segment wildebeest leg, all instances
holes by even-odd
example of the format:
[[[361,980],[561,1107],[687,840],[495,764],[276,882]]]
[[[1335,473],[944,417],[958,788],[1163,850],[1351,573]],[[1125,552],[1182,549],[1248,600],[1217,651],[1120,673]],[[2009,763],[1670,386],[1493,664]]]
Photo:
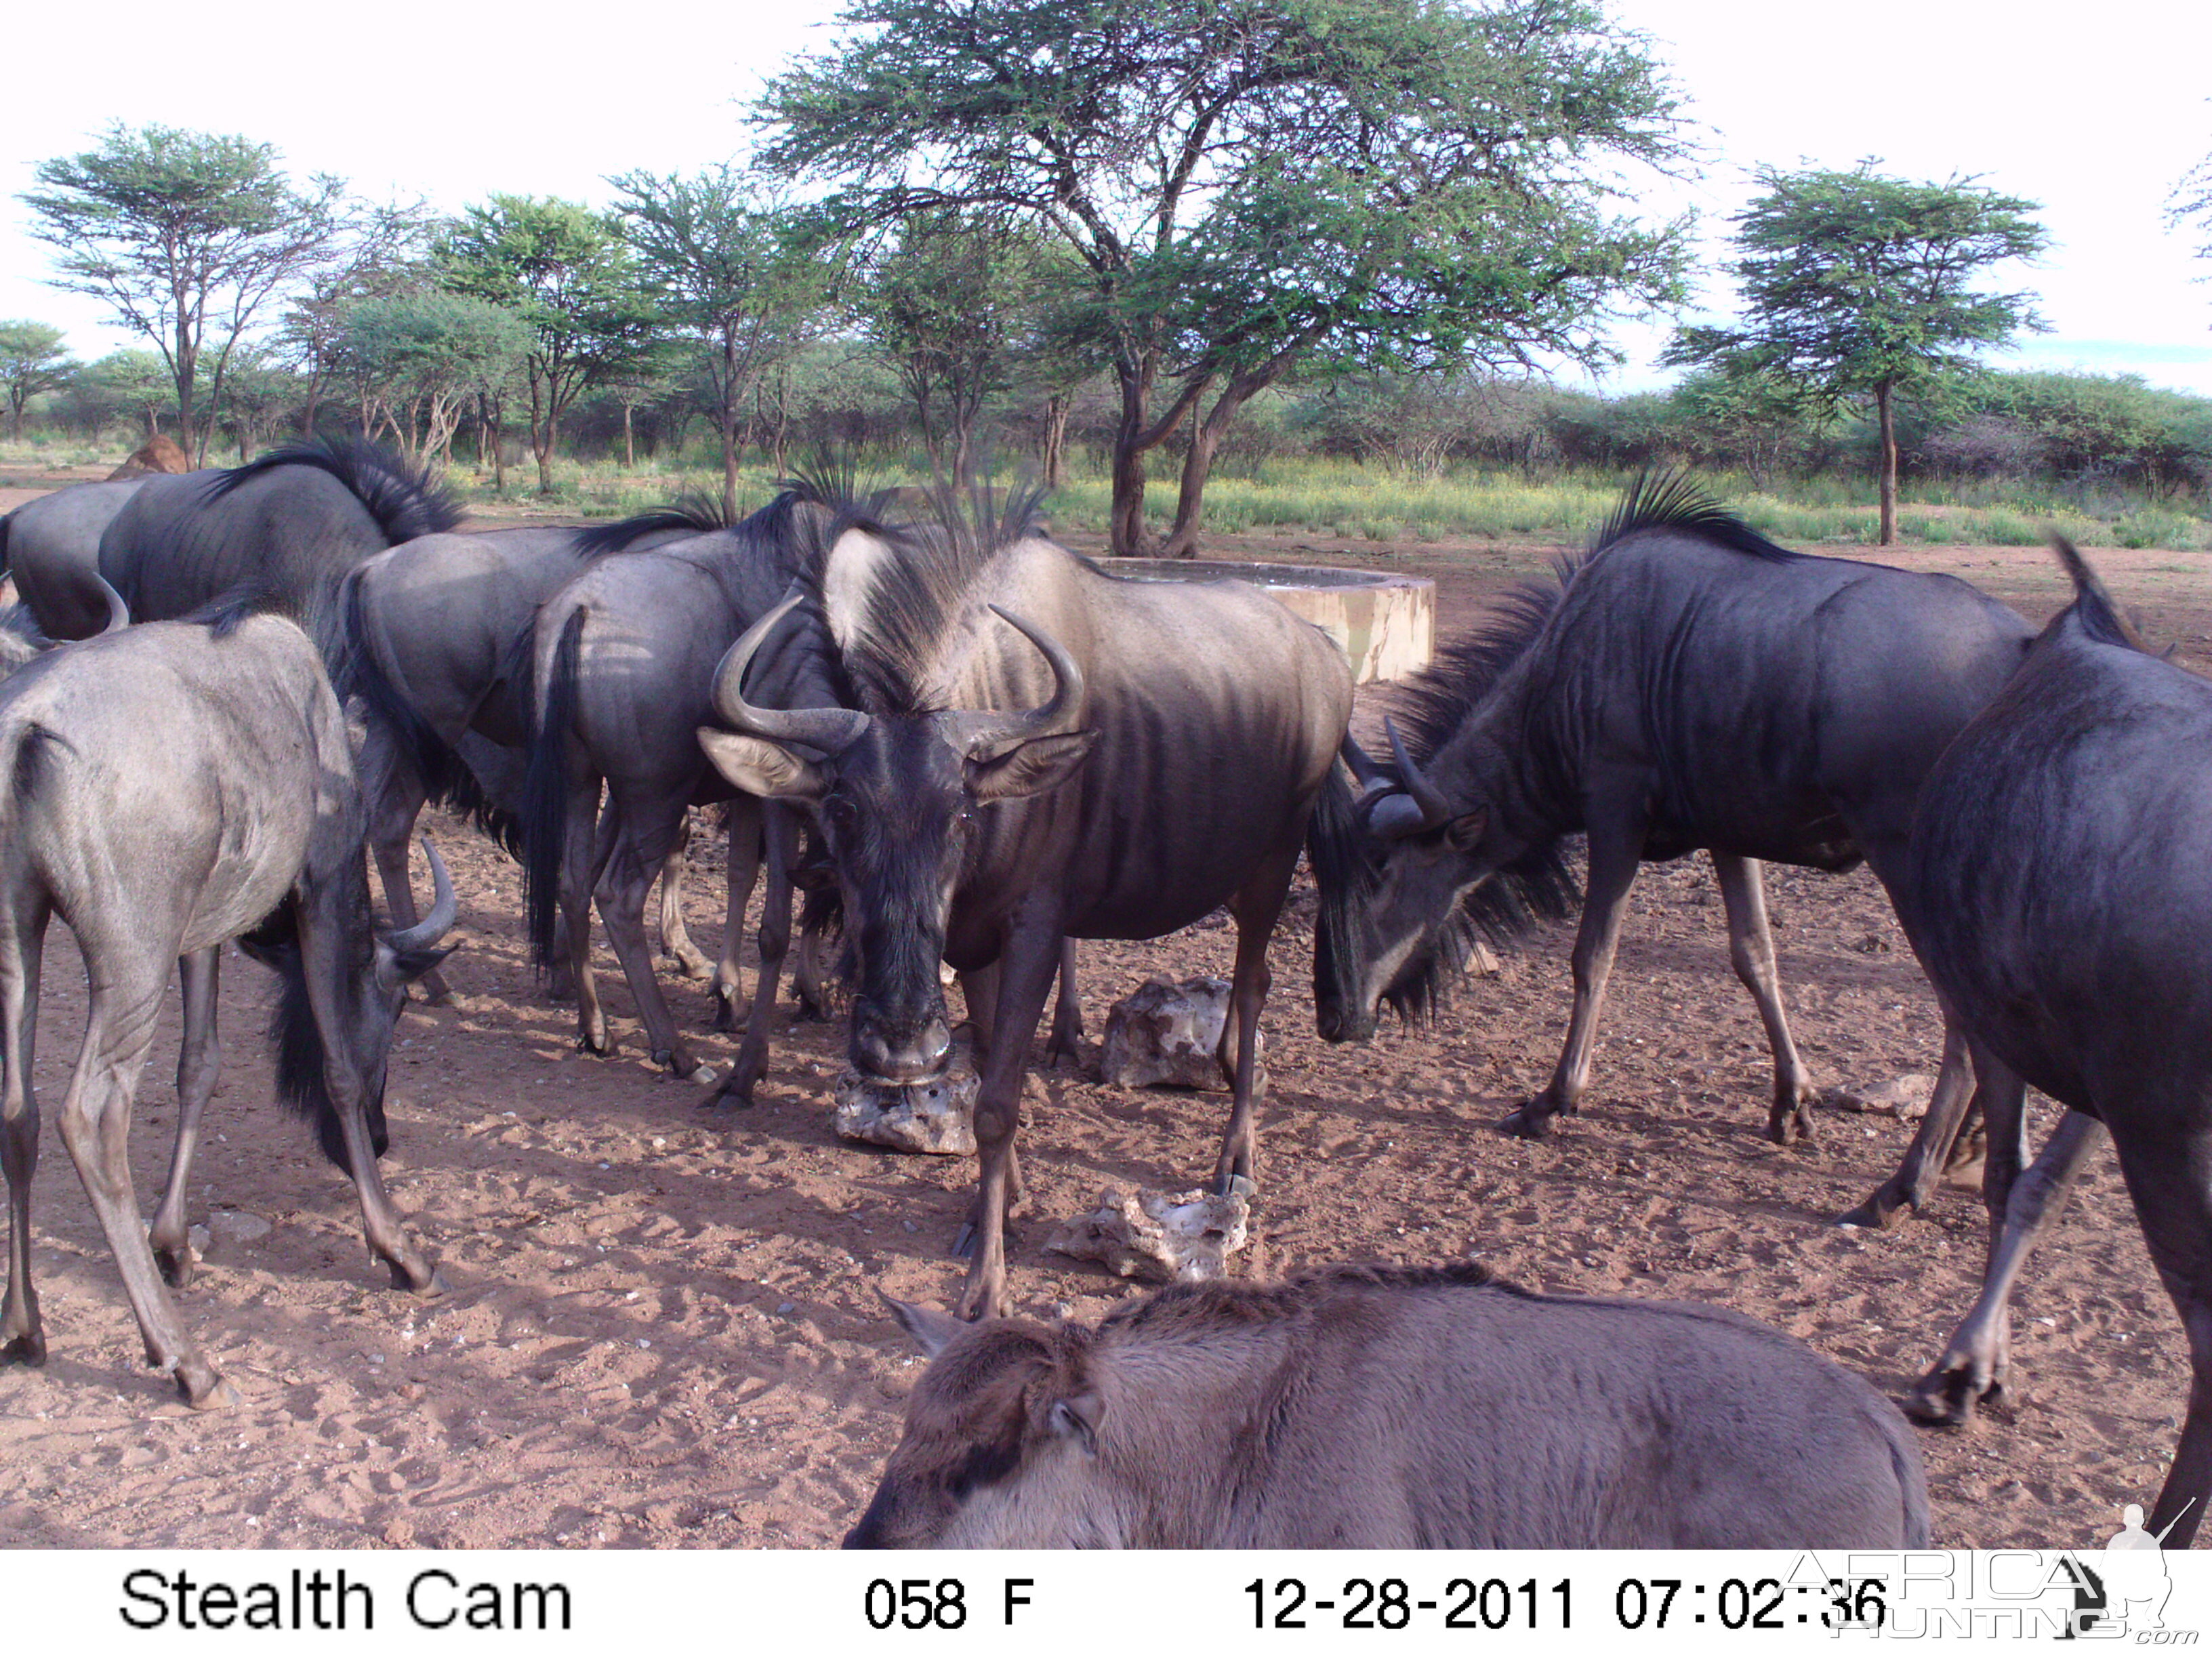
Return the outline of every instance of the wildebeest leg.
[[[966,1012],[966,1023],[970,1026],[974,1062],[980,1071],[993,1047],[994,1022],[999,992],[1000,963],[994,962],[977,969],[963,972],[958,975]]]
[[[2043,1227],[2063,1211],[2069,1191],[2086,1155],[2101,1137],[2102,1124],[2082,1114],[2069,1111],[2037,1159],[2014,1182],[1992,1248],[1982,1288],[1973,1309],[1952,1336],[1942,1356],[1904,1399],[1903,1408],[1918,1421],[1959,1425],[1970,1420],[1978,1404],[2001,1402],[2009,1385],[2009,1300],[2016,1279],[2032,1254]]]
[[[1258,1065],[1259,1018],[1273,979],[1266,960],[1268,943],[1285,900],[1297,863],[1298,842],[1262,860],[1228,905],[1238,931],[1230,1008],[1216,1055],[1234,1090],[1232,1109],[1217,1161],[1213,1183],[1218,1193],[1227,1194],[1234,1177],[1256,1178],[1256,1114],[1261,1081]]]
[[[659,898],[657,923],[664,952],[686,977],[697,981],[712,979],[714,966],[691,940],[682,912],[682,887],[688,866],[688,823],[659,871]]]
[[[427,796],[410,769],[395,766],[389,769],[380,781],[366,790],[367,836],[394,927],[404,929],[416,926],[421,919],[410,889],[410,863],[414,828]],[[441,1006],[450,1003],[451,996],[440,969],[433,968],[417,981],[427,1002]]]
[[[629,823],[626,814],[623,830],[594,885],[598,909],[627,979],[647,1033],[652,1060],[681,1079],[702,1084],[711,1079],[711,1073],[699,1064],[678,1031],[655,978],[644,924],[645,902],[659,859],[650,847],[640,844],[638,827]]]
[[[37,992],[46,916],[42,908],[34,918],[18,921],[0,937],[0,1167],[4,1167],[9,1204],[9,1276],[4,1306],[0,1308],[0,1365],[15,1363],[43,1364],[46,1349],[30,1264],[31,1189],[38,1158],[40,1114],[32,1083]]]
[[[1069,939],[1063,941],[1058,975],[1054,1014],[1047,1044],[1046,1065],[1054,1068],[1063,1056],[1073,1063],[1080,1063],[1079,1043],[1084,1029],[1077,975],[1078,962],[1076,940]]]
[[[183,1397],[196,1407],[228,1402],[234,1397],[185,1332],[156,1266],[137,1205],[128,1158],[128,1133],[135,1085],[152,1044],[155,1018],[165,987],[167,954],[141,951],[126,942],[87,939],[83,952],[93,969],[84,1040],[60,1116],[62,1136],[115,1258],[142,1334],[149,1364],[172,1374]]]
[[[2182,1320],[2191,1350],[2191,1379],[2185,1420],[2171,1467],[2147,1525],[2172,1548],[2191,1544],[2212,1496],[2212,1142],[2204,1127],[2201,1097],[2176,1104],[2155,1102],[2167,1124],[2147,1123],[2133,1135],[2114,1137],[2120,1164],[2154,1266]],[[2140,1110],[2154,1103],[2127,1102],[2127,1108]]]
[[[751,1105],[754,1088],[765,1061],[777,988],[791,936],[791,860],[795,849],[795,830],[786,813],[775,809],[769,813],[762,839],[766,848],[767,889],[758,938],[759,969],[744,1039],[735,1063],[706,1106],[715,1109]],[[741,916],[744,901],[732,883],[732,907]]]
[[[1547,1133],[1549,1119],[1558,1112],[1575,1112],[1586,1085],[1598,1019],[1616,948],[1620,921],[1640,861],[1644,827],[1639,817],[1632,822],[1593,814],[1589,836],[1589,872],[1584,905],[1571,957],[1574,992],[1567,1041],[1551,1080],[1541,1093],[1523,1103],[1499,1123],[1503,1132],[1538,1139]]]
[[[1014,916],[997,965],[998,992],[990,1025],[999,1040],[991,1043],[982,1061],[974,1121],[981,1174],[975,1203],[956,1251],[972,1243],[968,1275],[957,1311],[969,1321],[1002,1316],[1006,1310],[1005,1222],[1019,1194],[1014,1143],[1030,1036],[1041,1018],[1059,963],[1061,934],[1055,896],[1033,891]]]
[[[709,994],[714,1006],[712,1030],[735,1030],[735,1010],[742,988],[738,959],[744,916],[758,876],[772,823],[788,816],[782,808],[770,807],[755,797],[744,796],[728,804],[726,899],[721,956]],[[769,890],[764,901],[762,948],[765,950],[769,911],[777,905],[775,866],[771,855]],[[785,920],[781,937],[788,943],[789,848],[787,843],[782,879]],[[766,1006],[772,1013],[783,954],[778,950],[778,967],[765,986]],[[756,1006],[762,994],[757,984]],[[744,1096],[750,1103],[750,1084]]]
[[[1791,1036],[1778,988],[1778,976],[1764,896],[1761,866],[1755,860],[1712,851],[1711,854],[1726,913],[1732,967],[1754,1000],[1765,1030],[1774,1062],[1774,1087],[1768,1127],[1769,1139],[1785,1146],[1796,1138],[1813,1139],[1814,1124],[1810,1109],[1816,1096]]]
[[[216,1022],[220,946],[212,946],[179,957],[183,1007],[183,1029],[177,1069],[179,1114],[176,1136],[163,1193],[149,1230],[149,1242],[165,1280],[173,1288],[180,1288],[189,1281],[195,1261],[189,1243],[185,1190],[204,1113],[220,1073],[221,1049]]]
[[[598,1054],[608,1054],[611,1047],[590,962],[591,945],[590,910],[592,888],[610,855],[619,829],[619,816],[611,800],[603,814],[599,809],[596,780],[588,791],[571,793],[558,896],[571,986],[578,1007],[578,1046]]]
[[[1922,1211],[1928,1202],[1947,1152],[1954,1144],[1973,1096],[1974,1072],[1963,1032],[1947,1017],[1942,1063],[1928,1105],[1900,1166],[1864,1202],[1839,1218],[1839,1224],[1887,1229],[1902,1210]]]

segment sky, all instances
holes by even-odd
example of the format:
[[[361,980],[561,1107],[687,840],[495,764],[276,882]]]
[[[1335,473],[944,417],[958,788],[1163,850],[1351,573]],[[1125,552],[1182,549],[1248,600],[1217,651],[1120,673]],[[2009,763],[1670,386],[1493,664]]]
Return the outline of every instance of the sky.
[[[231,132],[276,145],[292,173],[335,172],[368,196],[422,196],[447,211],[496,191],[607,200],[605,175],[641,167],[665,173],[742,155],[750,139],[743,106],[783,59],[826,44],[837,0],[660,0],[635,12],[598,6],[563,27],[562,7],[511,8],[392,0],[373,9],[230,0],[180,33],[173,5],[113,0],[95,15],[19,8],[9,27],[9,87],[0,100],[0,318],[33,317],[64,327],[77,354],[92,357],[130,343],[98,303],[45,285],[47,257],[20,201],[39,161],[86,148],[113,121]],[[1638,209],[1656,217],[1698,213],[1705,314],[1717,321],[1734,309],[1724,272],[1728,216],[1746,204],[1757,165],[1844,167],[1875,156],[1890,175],[1924,180],[1977,174],[1986,186],[2037,202],[2054,246],[2033,265],[2005,269],[2002,286],[2034,291],[2050,330],[2002,361],[2002,366],[2138,374],[2151,383],[2212,395],[2212,266],[2190,252],[2207,237],[2166,228],[2161,212],[2176,182],[2212,149],[2212,6],[2203,0],[2106,0],[2101,6],[1990,8],[1984,0],[1856,0],[1849,6],[1785,5],[1765,0],[1607,0],[1613,18],[1651,35],[1706,149],[1692,179],[1636,180]],[[1657,318],[1622,327],[1613,337],[1628,361],[1604,383],[1613,391],[1640,390],[1671,378],[1652,363],[1673,324]]]

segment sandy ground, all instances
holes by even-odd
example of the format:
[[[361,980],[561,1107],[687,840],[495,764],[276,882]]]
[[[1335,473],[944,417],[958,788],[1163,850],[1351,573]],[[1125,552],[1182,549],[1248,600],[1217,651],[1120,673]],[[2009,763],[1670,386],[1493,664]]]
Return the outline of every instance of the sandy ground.
[[[866,1503],[916,1366],[876,1294],[943,1302],[960,1279],[945,1250],[966,1207],[971,1163],[898,1156],[837,1142],[827,1120],[840,1033],[783,1018],[757,1109],[726,1128],[700,1123],[690,1090],[650,1070],[611,953],[599,964],[622,1048],[608,1060],[580,1054],[527,966],[517,868],[456,823],[432,822],[463,899],[453,1007],[411,1011],[392,1064],[388,1182],[452,1286],[431,1303],[392,1291],[368,1261],[350,1188],[271,1103],[262,970],[228,955],[222,1002],[228,1064],[191,1190],[196,1219],[235,1212],[270,1224],[253,1243],[217,1243],[182,1301],[190,1325],[244,1398],[228,1413],[194,1414],[147,1368],[110,1256],[51,1126],[36,1198],[33,1255],[52,1353],[46,1368],[0,1372],[0,1544],[62,1546],[817,1546],[834,1544]],[[1753,1011],[1730,972],[1711,869],[1698,858],[1646,870],[1626,928],[1589,1100],[1547,1144],[1504,1139],[1489,1126],[1547,1073],[1565,1024],[1569,928],[1541,930],[1429,1032],[1390,1026],[1366,1049],[1329,1049],[1310,1030],[1310,890],[1302,890],[1275,940],[1260,1226],[1247,1271],[1273,1273],[1341,1260],[1436,1261],[1471,1253],[1537,1288],[1706,1299],[1773,1322],[1896,1395],[1920,1373],[1973,1297],[1984,1237],[1978,1200],[1957,1191],[1887,1235],[1827,1225],[1895,1164],[1911,1126],[1885,1116],[1831,1114],[1816,1146],[1777,1149],[1763,1139],[1769,1062]],[[2188,1386],[2185,1348],[2106,1152],[2100,1155],[2017,1300],[2018,1405],[1960,1431],[1923,1431],[1939,1542],[1960,1546],[2089,1543],[2162,1480]],[[1191,1184],[1212,1166],[1224,1097],[1113,1088],[1068,1070],[1031,1081],[1023,1140],[1033,1198],[1012,1253],[1012,1294],[1024,1313],[1096,1316],[1133,1289],[1042,1249],[1052,1223],[1093,1206],[1104,1188]],[[1774,869],[1768,892],[1800,1042],[1823,1079],[1863,1090],[1935,1067],[1939,1026],[1923,981],[1873,880]],[[1222,538],[1221,554],[1367,563],[1437,577],[1446,629],[1473,624],[1488,592],[1542,566],[1549,549]],[[2203,556],[2133,552],[2097,560],[2155,639],[2212,656],[2212,574]],[[1153,973],[1227,972],[1233,935],[1221,916],[1156,945],[1084,946],[1083,988],[1094,1040],[1109,1004]],[[81,1029],[82,973],[64,929],[50,936],[38,1085],[52,1120]],[[1944,548],[1895,560],[1966,574],[2041,620],[2062,595],[2043,553]],[[141,1091],[133,1157],[143,1206],[160,1188],[174,1116],[173,1010]],[[709,855],[687,906],[695,938],[711,939],[719,905]],[[703,1030],[704,994],[678,984],[678,1018]]]

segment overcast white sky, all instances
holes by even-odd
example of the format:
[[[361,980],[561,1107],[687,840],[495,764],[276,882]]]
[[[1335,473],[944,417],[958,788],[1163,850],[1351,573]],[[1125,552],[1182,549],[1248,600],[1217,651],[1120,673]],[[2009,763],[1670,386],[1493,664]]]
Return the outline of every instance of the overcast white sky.
[[[686,169],[740,152],[747,141],[739,106],[781,59],[821,39],[836,0],[661,1],[647,5],[569,9],[390,0],[379,6],[301,8],[292,0],[226,0],[180,28],[173,4],[114,0],[88,14],[16,7],[8,27],[9,81],[0,117],[0,317],[38,317],[66,326],[76,351],[94,356],[126,342],[97,305],[45,286],[46,248],[30,239],[19,195],[39,160],[82,149],[114,119],[234,132],[276,144],[294,172],[334,171],[368,194],[421,193],[448,210],[495,190],[605,199],[604,175],[632,168]],[[1984,0],[1854,0],[1848,5],[1777,4],[1774,0],[1609,0],[1613,15],[1655,36],[1693,116],[1709,128],[1712,162],[1694,183],[1652,191],[1654,215],[1695,205],[1714,260],[1755,164],[1846,166],[1871,155],[1899,177],[1981,174],[1988,185],[2039,202],[2056,246],[2039,264],[2008,273],[2005,286],[2036,289],[2051,329],[2014,359],[2034,366],[2138,373],[2152,382],[2212,394],[2212,285],[2188,238],[2164,228],[2160,210],[2175,181],[2212,148],[2212,6],[2203,0],[2109,0],[2094,6],[1992,8]],[[1630,362],[1613,385],[1648,386],[1664,323],[1620,334]],[[1717,278],[1707,300],[1724,313],[1733,299]]]

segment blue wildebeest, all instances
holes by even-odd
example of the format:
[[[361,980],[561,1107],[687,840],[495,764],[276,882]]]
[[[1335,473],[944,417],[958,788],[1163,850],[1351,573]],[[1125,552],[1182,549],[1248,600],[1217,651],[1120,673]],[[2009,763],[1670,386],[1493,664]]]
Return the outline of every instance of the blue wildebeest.
[[[1864,860],[1887,885],[1897,878],[1920,780],[1949,740],[2016,669],[2033,630],[2012,611],[1954,578],[1787,552],[1764,539],[1680,477],[1638,481],[1585,556],[1562,568],[1557,586],[1516,595],[1499,623],[1416,682],[1389,771],[1347,750],[1368,788],[1358,851],[1324,867],[1315,969],[1319,1031],[1332,1042],[1371,1036],[1379,1001],[1423,1012],[1454,966],[1467,896],[1498,876],[1547,905],[1562,891],[1559,843],[1577,830],[1588,833],[1588,890],[1572,955],[1574,996],[1567,1040],[1549,1084],[1500,1126],[1532,1137],[1580,1103],[1626,900],[1640,862],[1709,850],[1727,912],[1732,963],[1758,1006],[1776,1061],[1769,1133],[1778,1142],[1810,1133],[1815,1090],[1791,1040],[1778,986],[1759,860],[1843,871]],[[1936,1105],[1964,1101],[1970,1078],[1963,1046],[1948,1030]]]
[[[700,508],[679,505],[586,531],[569,526],[528,527],[476,533],[440,532],[403,543],[356,565],[344,575],[337,604],[348,660],[340,678],[382,717],[368,723],[358,763],[370,842],[394,923],[410,927],[417,915],[408,881],[408,851],[420,809],[429,799],[475,817],[482,827],[519,852],[513,816],[519,811],[530,701],[529,630],[538,609],[599,556],[648,547],[712,531],[719,523]],[[680,853],[672,855],[663,876],[662,931],[668,949],[702,978],[711,970],[684,931],[679,904]],[[443,1000],[447,989],[434,971],[422,982],[432,1001]]]
[[[2109,1132],[2153,1261],[2183,1320],[2192,1363],[2185,1424],[2148,1527],[2179,1546],[2191,1541],[2212,1493],[2212,684],[2146,651],[2076,551],[2058,543],[2076,598],[2043,630],[2020,672],[1947,750],[1929,777],[1897,894],[1905,930],[1945,1008],[1973,1042],[1989,1141],[1984,1191],[1993,1238],[1985,1293],[1911,1401],[1918,1413],[1955,1421],[2008,1381],[2006,1292],[2101,1124]],[[2024,1084],[2071,1109],[2029,1180],[2022,1181]]]
[[[156,1266],[156,1248],[179,1273],[185,1251],[181,1190],[198,1116],[215,1083],[215,946],[236,937],[281,972],[285,987],[276,1025],[279,1094],[316,1126],[325,1152],[355,1179],[368,1240],[399,1285],[434,1289],[433,1268],[410,1239],[377,1175],[386,1054],[407,981],[437,962],[436,939],[454,919],[453,890],[433,858],[441,892],[429,916],[413,930],[381,933],[370,927],[359,805],[343,714],[308,637],[289,621],[232,605],[200,620],[139,626],[51,653],[0,684],[0,1145],[10,1200],[9,1279],[0,1327],[0,1359],[40,1363],[46,1346],[30,1274],[30,1194],[40,1124],[29,1072],[40,963],[47,921],[58,914],[75,934],[89,981],[85,1035],[60,1115],[63,1136],[117,1261],[149,1357],[197,1407],[223,1398],[222,1380],[185,1333]],[[126,1152],[130,1112],[172,961],[186,969],[179,1143],[151,1247],[137,1210]]]
[[[106,528],[146,480],[136,479],[76,485],[33,500],[0,520],[0,568],[13,574],[19,594],[48,639],[58,641],[84,638],[104,630],[110,618],[109,603],[99,574],[99,546]]]
[[[1033,500],[1015,495],[995,523],[971,522],[947,500],[940,527],[902,531],[858,522],[838,535],[812,584],[819,620],[857,707],[781,709],[757,702],[744,689],[751,659],[799,599],[777,606],[733,647],[715,677],[714,708],[729,730],[699,733],[716,767],[741,790],[810,807],[824,834],[841,887],[854,977],[848,1052],[863,1075],[899,1085],[940,1076],[953,1053],[939,963],[961,973],[977,1034],[981,1080],[975,1118],[982,1172],[962,1311],[969,1318],[1002,1312],[1006,1292],[1004,1218],[1020,1194],[1013,1136],[1030,1042],[1069,939],[1161,937],[1226,903],[1238,930],[1231,1007],[1220,1054],[1234,1057],[1235,1104],[1215,1171],[1218,1183],[1253,1172],[1257,1021],[1269,982],[1265,950],[1352,708],[1349,665],[1327,638],[1252,586],[1122,581],[1036,533]]]
[[[909,1396],[904,1435],[847,1548],[1921,1548],[1929,1543],[1926,1493],[1917,1445],[1899,1413],[1861,1379],[1774,1328],[1706,1305],[1533,1295],[1463,1263],[1449,1268],[1328,1268],[1280,1285],[1181,1285],[1113,1310],[1097,1327],[995,1320],[975,1326],[894,1302],[894,1310],[933,1360]]]

